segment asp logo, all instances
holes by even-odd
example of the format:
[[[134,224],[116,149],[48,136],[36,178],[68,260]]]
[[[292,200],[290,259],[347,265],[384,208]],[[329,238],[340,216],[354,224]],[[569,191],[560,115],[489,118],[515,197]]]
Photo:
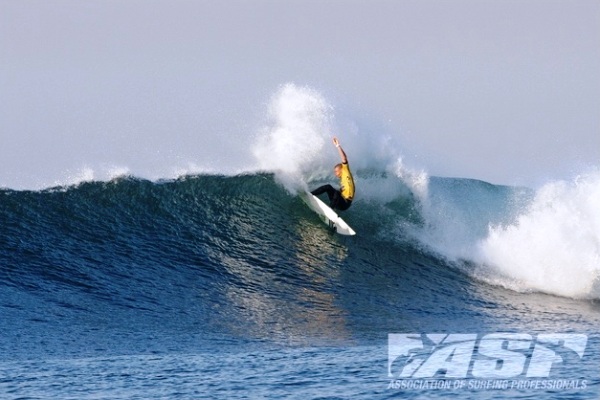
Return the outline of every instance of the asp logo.
[[[561,373],[568,374],[567,368],[571,368],[583,358],[588,339],[586,334],[568,334],[554,333],[533,335],[522,333],[493,333],[485,335],[469,334],[388,334],[388,376],[403,379],[424,379],[431,378],[454,379],[476,378],[485,379],[510,379],[519,377],[534,378],[547,378],[552,374]]]

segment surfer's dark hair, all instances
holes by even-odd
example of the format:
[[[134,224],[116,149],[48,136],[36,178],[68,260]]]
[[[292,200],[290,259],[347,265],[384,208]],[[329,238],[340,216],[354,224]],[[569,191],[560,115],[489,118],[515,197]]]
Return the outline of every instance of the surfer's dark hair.
[[[334,169],[341,168],[342,168],[342,163],[339,163],[335,165],[334,168]]]

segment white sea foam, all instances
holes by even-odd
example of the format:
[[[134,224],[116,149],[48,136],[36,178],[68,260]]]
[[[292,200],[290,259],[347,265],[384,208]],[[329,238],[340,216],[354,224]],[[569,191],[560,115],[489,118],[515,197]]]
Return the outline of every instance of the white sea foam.
[[[536,191],[524,188],[495,186],[483,182],[464,179],[437,178],[420,180],[415,174],[403,177],[407,184],[413,183],[412,190],[417,195],[423,220],[423,226],[413,226],[409,233],[423,245],[460,266],[467,260],[470,266],[466,270],[476,278],[517,291],[530,292],[541,292],[574,298],[600,298],[600,170],[579,176],[571,181],[558,181],[546,184]]]
[[[62,187],[75,186],[86,182],[99,181],[110,181],[110,180],[129,175],[131,174],[128,168],[123,166],[116,166],[103,166],[95,169],[89,166],[85,166],[80,169],[73,171],[66,171],[65,175],[61,179],[54,181],[52,185],[45,185],[42,187],[55,186],[64,186]]]
[[[480,263],[489,267],[485,275],[491,281],[518,290],[535,290],[575,298],[600,298],[600,171],[577,177],[573,182],[560,181],[547,184],[538,191],[528,210],[521,215],[514,224],[489,227],[489,236],[479,242],[476,257]]]

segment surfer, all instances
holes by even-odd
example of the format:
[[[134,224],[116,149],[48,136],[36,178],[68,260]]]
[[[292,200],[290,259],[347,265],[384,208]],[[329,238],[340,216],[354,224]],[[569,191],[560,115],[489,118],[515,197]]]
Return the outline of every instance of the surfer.
[[[334,166],[334,174],[340,179],[340,189],[338,190],[328,184],[320,187],[311,192],[313,195],[318,196],[324,193],[328,195],[331,208],[342,211],[348,209],[351,205],[354,195],[355,189],[353,177],[350,171],[346,154],[340,145],[338,140],[335,136],[332,141],[338,150],[342,162]]]

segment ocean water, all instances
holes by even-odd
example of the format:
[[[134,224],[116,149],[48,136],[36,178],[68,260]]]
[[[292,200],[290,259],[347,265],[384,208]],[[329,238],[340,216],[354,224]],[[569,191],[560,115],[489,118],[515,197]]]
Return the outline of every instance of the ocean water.
[[[68,399],[341,398],[598,399],[600,392],[600,174],[592,169],[569,181],[555,181],[538,188],[502,186],[465,178],[434,177],[405,165],[388,139],[350,134],[342,138],[357,181],[357,200],[342,216],[358,233],[350,238],[332,233],[300,199],[297,192],[332,180],[329,136],[332,126],[331,107],[314,91],[287,86],[273,99],[272,114],[252,149],[259,165],[237,173],[189,171],[159,180],[121,171],[110,177],[93,171],[54,186],[29,190],[0,189],[0,397],[4,399]],[[409,339],[417,342],[412,353],[396,352]]]
[[[451,258],[424,242],[431,235],[442,248],[440,230],[433,229],[421,211],[420,201],[406,186],[404,195],[390,201],[357,200],[345,218],[359,233],[353,238],[331,233],[300,199],[278,184],[273,174],[252,174],[235,176],[195,175],[158,183],[129,177],[37,191],[0,191],[0,259],[1,367],[0,390],[4,398],[358,398],[385,398],[399,395],[400,390],[388,389],[388,333],[576,333],[588,335],[587,351],[561,379],[587,379],[587,389],[559,391],[551,395],[566,398],[598,398],[600,304],[586,279],[585,266],[572,266],[565,274],[581,273],[578,295],[540,288],[547,276],[527,282],[499,266],[486,268],[478,258],[488,254],[502,235],[514,235],[509,228],[489,228],[491,234],[480,241],[481,253],[469,259]],[[465,213],[482,212],[488,218],[507,219],[506,208],[519,199],[534,208],[538,197],[527,191],[462,179],[430,178],[431,208],[440,191],[465,200]],[[404,390],[402,397],[504,398],[521,392],[498,390],[452,391]],[[524,390],[521,395],[542,398],[553,391]],[[525,260],[543,276],[544,265]],[[484,202],[478,211],[469,195]],[[465,219],[449,223],[476,223]]]

